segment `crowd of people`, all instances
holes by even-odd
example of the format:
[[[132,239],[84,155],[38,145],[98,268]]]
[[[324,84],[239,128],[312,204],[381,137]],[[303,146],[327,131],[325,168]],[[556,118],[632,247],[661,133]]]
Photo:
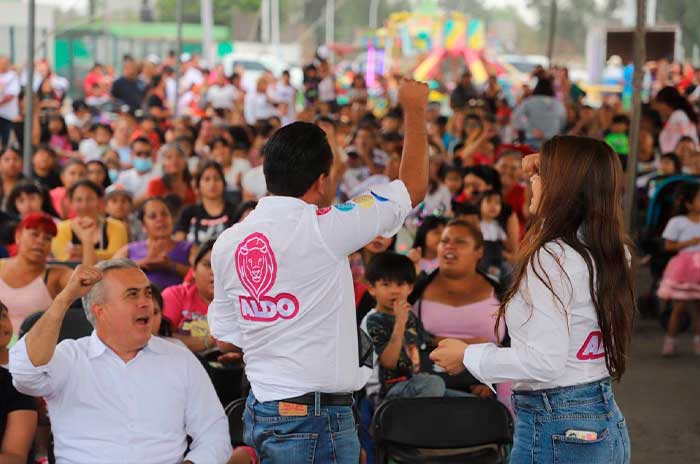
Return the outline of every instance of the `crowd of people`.
[[[130,333],[137,327],[141,337],[157,336],[203,358],[218,347],[206,319],[215,292],[211,256],[215,239],[230,227],[244,220],[268,193],[263,166],[265,144],[279,128],[300,120],[319,125],[339,162],[332,165],[335,208],[342,211],[375,199],[362,193],[398,179],[404,139],[404,115],[396,97],[400,76],[380,77],[378,87],[370,92],[362,75],[356,75],[346,103],[338,104],[338,86],[331,63],[319,58],[305,67],[303,88],[293,88],[288,71],[278,77],[267,71],[252,88],[244,88],[241,71],[227,76],[222,65],[206,68],[196,55],[182,55],[179,75],[174,74],[176,56],[124,57],[119,76],[113,68],[96,64],[78,85],[81,97],[69,101],[67,83],[42,60],[32,81],[36,91],[31,166],[25,170],[23,154],[26,75],[0,55],[0,364],[15,373],[14,388],[8,372],[0,368],[0,456],[43,463],[52,450],[47,431],[49,421],[57,456],[67,462],[103,462],[102,451],[112,459],[130,461],[117,444],[100,450],[90,441],[137,440],[136,448],[159,462],[177,462],[185,456],[193,462],[256,462],[250,449],[229,450],[221,408],[195,406],[196,395],[215,395],[202,371],[180,352],[159,341],[141,358],[130,350]],[[671,302],[663,355],[676,353],[675,336],[695,309],[694,353],[700,356],[700,309],[692,305],[700,298],[700,146],[698,139],[700,71],[690,76],[669,74],[644,108],[636,166],[630,166],[629,118],[618,95],[609,95],[598,109],[585,104],[585,93],[569,79],[565,68],[535,69],[533,90],[526,85],[511,106],[495,76],[479,87],[467,70],[450,87],[449,108],[429,103],[426,122],[429,156],[429,191],[393,237],[379,236],[363,248],[349,252],[357,309],[357,323],[373,340],[377,363],[361,398],[364,430],[380,402],[395,397],[476,395],[495,398],[510,407],[510,384],[484,385],[468,372],[448,377],[426,354],[446,337],[471,342],[509,343],[505,326],[494,332],[494,321],[528,225],[532,189],[521,167],[521,160],[558,133],[603,139],[614,149],[628,176],[636,168],[638,217],[643,217],[659,195],[666,195],[660,218],[639,236],[640,254],[657,269],[658,298]],[[56,343],[61,319],[70,315],[71,300],[84,296],[93,264],[125,288],[127,328],[105,312],[90,322],[98,333],[61,349]],[[103,335],[121,342],[125,352],[116,354],[127,366],[140,360],[133,370],[109,370],[90,376],[96,365],[81,364],[80,377],[64,377],[79,362],[104,352]],[[77,431],[72,425],[83,396],[99,392],[106,411],[90,412]],[[167,370],[157,356],[171,356],[181,370]],[[364,433],[365,458],[372,462],[372,439]],[[36,360],[47,363],[55,352],[59,359],[48,369],[37,368]],[[221,363],[241,363],[240,356],[221,355]],[[113,402],[109,394],[143,394]],[[35,321],[37,311],[56,316]],[[94,297],[108,303],[105,291]],[[115,423],[105,425],[102,412]],[[227,443],[210,444],[217,437]]]

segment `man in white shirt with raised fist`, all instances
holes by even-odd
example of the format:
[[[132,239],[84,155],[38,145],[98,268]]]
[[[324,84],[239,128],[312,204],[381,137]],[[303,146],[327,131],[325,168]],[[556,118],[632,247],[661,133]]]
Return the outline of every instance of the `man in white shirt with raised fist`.
[[[351,271],[347,257],[380,234],[391,236],[400,228],[411,209],[426,196],[428,173],[426,113],[428,87],[414,81],[403,81],[399,93],[405,116],[405,138],[399,180],[376,188],[345,203],[330,207],[336,184],[331,167],[340,160],[334,157],[323,130],[312,124],[297,122],[279,129],[264,147],[264,174],[270,196],[262,198],[257,207],[245,220],[229,229],[218,238],[212,253],[215,295],[209,309],[209,324],[214,337],[242,349],[252,389],[244,416],[244,440],[258,451],[262,463],[299,462],[357,464],[361,448],[352,411],[353,392],[363,387],[371,373],[372,359],[359,349]]]

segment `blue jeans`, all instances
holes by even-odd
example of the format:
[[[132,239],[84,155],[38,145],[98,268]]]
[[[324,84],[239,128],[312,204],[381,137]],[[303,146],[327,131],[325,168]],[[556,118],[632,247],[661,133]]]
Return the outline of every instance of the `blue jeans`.
[[[630,460],[630,443],[625,420],[615,401],[609,379],[582,385],[528,392],[524,391],[514,392],[512,402],[516,416],[514,443],[510,460],[510,464],[628,464]],[[568,430],[590,431],[598,434],[596,439],[587,441],[565,435]]]
[[[424,373],[418,373],[409,379],[395,384],[386,392],[385,399],[398,398],[440,397],[461,397],[474,396],[470,394],[446,388],[444,380],[440,376]]]
[[[8,144],[13,125],[12,121],[4,118],[0,117],[0,149],[6,149]],[[19,144],[24,143],[20,139]]]
[[[248,397],[244,414],[244,441],[250,446],[254,447],[260,459],[261,464],[276,464],[280,463],[301,464],[358,464],[360,457],[360,445],[353,412],[351,406],[307,406],[307,416],[284,416],[279,413],[279,401],[261,402],[257,401],[251,392]]]

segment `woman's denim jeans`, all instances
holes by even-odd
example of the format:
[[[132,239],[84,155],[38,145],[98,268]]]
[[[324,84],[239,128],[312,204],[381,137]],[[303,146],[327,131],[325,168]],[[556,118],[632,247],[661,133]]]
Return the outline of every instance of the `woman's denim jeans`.
[[[516,416],[514,443],[510,463],[515,464],[628,464],[630,460],[630,443],[625,420],[615,401],[609,379],[603,380],[583,385],[536,391],[519,391],[513,393],[512,402]],[[595,432],[598,438],[587,440],[566,436],[569,430]]]

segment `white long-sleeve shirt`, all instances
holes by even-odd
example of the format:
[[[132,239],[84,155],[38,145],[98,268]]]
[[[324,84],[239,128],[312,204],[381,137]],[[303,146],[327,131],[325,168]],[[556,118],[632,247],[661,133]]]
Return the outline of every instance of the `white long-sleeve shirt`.
[[[411,208],[410,196],[403,182],[395,181],[389,184],[374,187],[369,193],[342,204],[320,209],[297,198],[277,196],[263,197],[253,212],[242,222],[228,229],[216,241],[211,258],[214,275],[214,298],[207,313],[212,336],[243,348],[246,372],[256,399],[262,402],[286,399],[312,392],[340,393],[356,391],[363,387],[372,370],[359,366],[357,326],[352,279],[348,256],[379,235],[391,236],[397,232]]]
[[[13,121],[19,114],[19,103],[18,99],[21,89],[20,79],[16,72],[10,70],[0,74],[0,100],[10,96],[12,97],[0,105],[0,117],[9,121]]]
[[[126,363],[107,347],[94,332],[91,336],[59,343],[50,363],[36,368],[28,357],[24,337],[10,351],[10,369],[15,387],[22,393],[46,398],[55,441],[55,453],[58,464],[114,464],[121,463],[178,464],[187,459],[196,464],[222,464],[227,462],[232,452],[227,419],[211,382],[202,366],[189,350],[154,336],[133,360]],[[194,439],[186,456],[187,434]]]
[[[479,344],[471,345],[465,350],[464,365],[475,377],[487,384],[514,381],[513,390],[538,390],[582,384],[595,381],[609,376],[605,363],[605,355],[601,332],[589,288],[589,273],[583,257],[567,245],[555,240],[545,245],[561,263],[562,269],[552,256],[543,249],[539,251],[539,262],[536,254],[528,268],[519,290],[506,309],[505,317],[511,340],[511,347],[500,348],[493,344]],[[561,303],[537,276],[535,272],[547,281],[548,277]],[[568,277],[562,271],[563,267]]]

